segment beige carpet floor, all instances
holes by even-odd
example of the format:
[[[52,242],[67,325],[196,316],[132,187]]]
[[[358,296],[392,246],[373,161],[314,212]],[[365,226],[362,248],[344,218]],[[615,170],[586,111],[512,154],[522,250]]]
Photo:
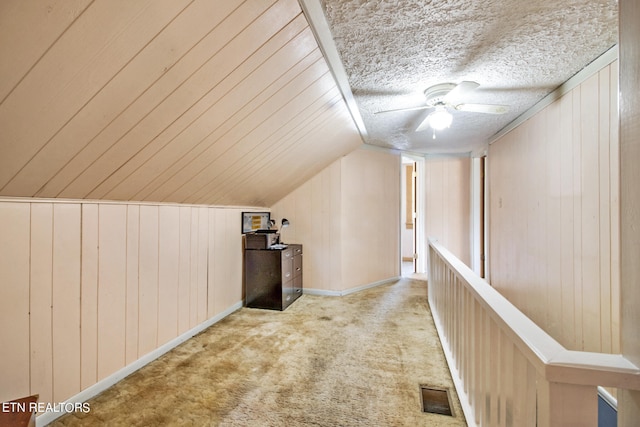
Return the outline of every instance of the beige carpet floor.
[[[123,380],[90,401],[91,412],[65,415],[52,425],[59,426],[440,426],[467,426],[464,419],[428,307],[425,281],[404,279],[342,297],[303,296],[283,312],[243,308]],[[421,407],[420,384],[450,389],[455,416],[423,413]]]

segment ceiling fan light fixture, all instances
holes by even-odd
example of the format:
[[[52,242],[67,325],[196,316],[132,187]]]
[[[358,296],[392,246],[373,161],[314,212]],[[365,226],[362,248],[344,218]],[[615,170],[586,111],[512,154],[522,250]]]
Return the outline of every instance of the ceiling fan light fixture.
[[[451,114],[448,112],[444,106],[436,106],[435,111],[429,114],[427,118],[427,123],[428,121],[430,127],[435,130],[442,130],[450,127],[453,118]]]

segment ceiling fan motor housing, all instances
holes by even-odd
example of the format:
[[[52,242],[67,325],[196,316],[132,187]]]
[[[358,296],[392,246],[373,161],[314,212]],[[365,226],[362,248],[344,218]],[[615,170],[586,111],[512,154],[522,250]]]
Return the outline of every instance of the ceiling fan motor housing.
[[[450,83],[442,83],[430,87],[425,90],[424,93],[426,100],[426,104],[432,107],[440,104],[444,104],[443,99],[452,89],[456,87],[456,84]]]

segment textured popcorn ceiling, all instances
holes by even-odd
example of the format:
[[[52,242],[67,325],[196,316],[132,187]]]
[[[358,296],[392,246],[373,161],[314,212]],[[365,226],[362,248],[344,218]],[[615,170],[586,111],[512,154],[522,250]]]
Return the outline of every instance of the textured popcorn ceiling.
[[[493,135],[608,49],[617,43],[617,0],[384,0],[378,1],[356,0],[319,0],[358,108],[366,129],[365,140],[370,144],[428,153],[467,152],[481,148]],[[430,110],[388,113],[373,115],[376,111],[424,105],[423,90],[432,85],[447,82],[458,83],[464,80],[480,82],[480,87],[456,102],[506,104],[511,110],[504,116],[454,111],[453,125],[432,139],[432,131],[413,132]]]

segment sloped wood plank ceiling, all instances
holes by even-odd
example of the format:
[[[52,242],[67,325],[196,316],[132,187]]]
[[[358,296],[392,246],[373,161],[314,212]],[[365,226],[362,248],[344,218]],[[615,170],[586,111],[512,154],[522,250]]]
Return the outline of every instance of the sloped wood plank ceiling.
[[[333,161],[361,145],[361,139],[299,5],[295,0],[2,0],[0,10],[0,196],[148,201],[222,205],[271,205]]]

